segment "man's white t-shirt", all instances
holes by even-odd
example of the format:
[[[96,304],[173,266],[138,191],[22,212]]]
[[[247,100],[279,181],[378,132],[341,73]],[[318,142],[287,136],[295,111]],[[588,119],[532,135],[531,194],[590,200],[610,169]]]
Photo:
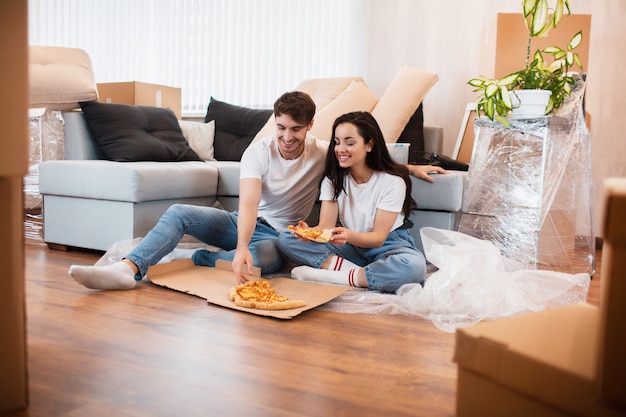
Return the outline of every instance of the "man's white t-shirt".
[[[404,215],[402,211],[406,190],[406,185],[403,179],[398,176],[379,171],[375,171],[367,183],[357,184],[351,175],[346,176],[344,182],[344,192],[340,193],[337,199],[339,211],[339,217],[344,227],[357,232],[371,232],[374,227],[374,221],[377,209],[399,213],[391,229],[394,230],[404,224]],[[321,185],[320,200],[333,200],[334,191],[330,178],[324,177]]]
[[[263,139],[249,146],[242,156],[240,166],[240,179],[249,178],[256,178],[262,181],[262,195],[258,210],[258,217],[262,217],[275,229],[280,232],[287,229],[288,224],[295,224],[308,216],[319,194],[319,186],[324,170],[325,160],[329,144],[307,133],[303,154],[292,160],[286,160],[280,155],[277,139],[275,135]]]

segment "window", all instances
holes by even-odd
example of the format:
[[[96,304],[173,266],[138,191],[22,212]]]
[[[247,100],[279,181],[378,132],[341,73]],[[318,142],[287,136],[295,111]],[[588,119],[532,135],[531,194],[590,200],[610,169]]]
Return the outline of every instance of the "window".
[[[82,48],[91,56],[97,82],[140,81],[182,88],[182,116],[203,116],[210,97],[246,107],[269,108],[280,94],[294,88],[304,79],[363,74],[363,9],[359,0],[106,0],[29,0],[29,44],[48,45]]]

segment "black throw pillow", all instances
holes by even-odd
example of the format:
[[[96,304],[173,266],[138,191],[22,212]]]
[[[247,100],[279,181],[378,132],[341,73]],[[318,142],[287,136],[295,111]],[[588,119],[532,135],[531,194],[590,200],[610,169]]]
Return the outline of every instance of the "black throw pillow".
[[[240,161],[242,154],[273,113],[272,109],[253,109],[229,104],[215,99],[211,96],[205,119],[205,124],[215,119],[214,154],[215,159],[219,161]]]
[[[116,104],[91,101],[79,103],[83,112],[89,129],[103,158],[117,162],[148,161],[170,162],[181,161],[198,161],[202,159],[190,148],[182,133],[177,118],[171,109],[146,106],[136,106],[124,104]]]
[[[423,123],[423,106],[421,102],[418,107],[407,123],[397,142],[402,143],[410,143],[408,161],[411,164],[420,164],[423,159],[425,149]]]

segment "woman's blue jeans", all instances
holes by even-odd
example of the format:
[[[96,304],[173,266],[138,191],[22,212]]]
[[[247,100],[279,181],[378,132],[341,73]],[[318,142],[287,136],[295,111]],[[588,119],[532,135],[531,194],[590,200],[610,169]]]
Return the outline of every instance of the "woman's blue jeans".
[[[204,250],[198,250],[193,254],[192,259],[196,265],[214,266],[217,259],[222,259],[232,261],[237,243],[237,213],[211,207],[176,204],[169,207],[167,211],[163,214],[157,224],[126,257],[138,266],[140,272],[135,279],[141,279],[146,273],[148,268],[156,263],[175,248],[185,234],[193,237],[209,245],[219,247],[226,252],[211,252]],[[260,267],[263,274],[277,272],[282,266],[284,261],[277,247],[277,238],[279,233],[261,220],[257,220],[256,228],[249,245],[255,266]]]
[[[365,274],[369,288],[385,292],[394,292],[401,286],[407,283],[423,283],[426,276],[426,263],[424,255],[416,248],[413,238],[407,229],[397,229],[391,232],[383,245],[376,248],[362,248],[348,244],[339,246],[329,243],[304,242],[298,239],[289,231],[282,232],[279,236],[278,242],[279,248],[286,257],[297,264],[319,268],[325,260],[333,255],[337,255],[346,259],[355,264],[365,268]]]

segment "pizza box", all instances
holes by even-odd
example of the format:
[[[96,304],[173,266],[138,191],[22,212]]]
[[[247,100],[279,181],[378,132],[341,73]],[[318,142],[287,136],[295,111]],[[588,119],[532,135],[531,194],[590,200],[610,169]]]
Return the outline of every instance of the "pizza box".
[[[283,310],[265,310],[242,307],[235,304],[228,298],[228,290],[238,283],[229,261],[218,260],[215,267],[196,266],[191,259],[183,259],[167,263],[159,264],[149,267],[147,275],[149,280],[156,285],[197,296],[206,299],[208,303],[262,316],[266,316],[283,319],[290,319],[305,311],[312,309],[337,297],[347,291],[349,287],[322,284],[298,281],[290,278],[271,278],[271,283],[278,294],[294,299],[304,300],[306,305],[298,308]],[[255,268],[254,275],[244,275],[251,280],[261,280],[259,268]]]

